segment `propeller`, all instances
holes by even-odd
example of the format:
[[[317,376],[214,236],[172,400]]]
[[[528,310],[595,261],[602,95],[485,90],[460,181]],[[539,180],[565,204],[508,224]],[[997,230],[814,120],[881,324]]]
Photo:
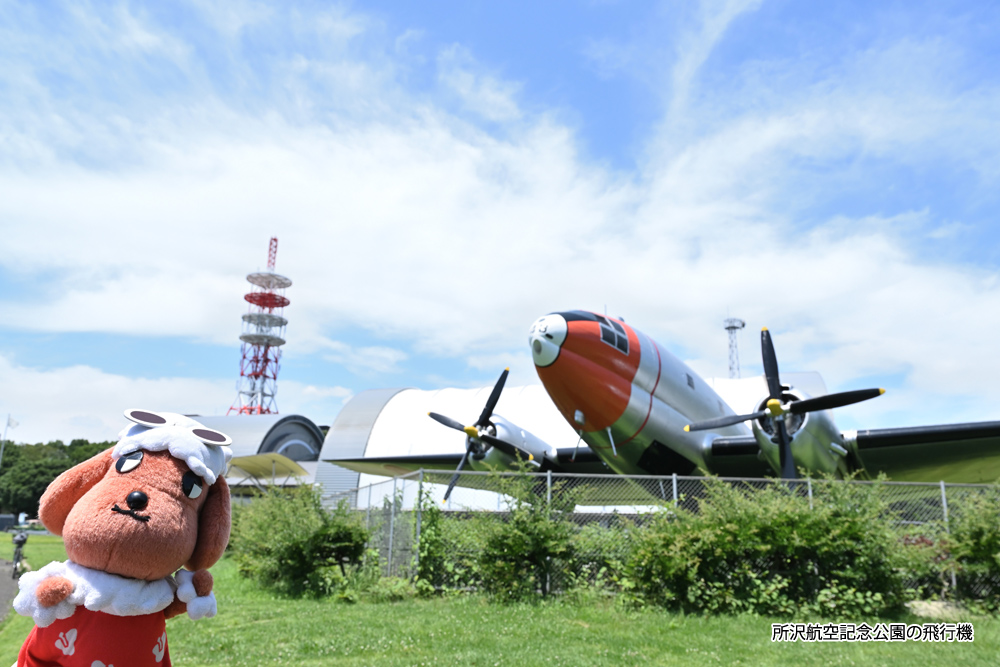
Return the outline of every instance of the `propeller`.
[[[494,433],[488,432],[493,426],[490,420],[494,409],[500,397],[509,372],[509,366],[503,372],[494,387],[477,421],[470,425],[465,425],[449,417],[433,412],[427,413],[431,418],[445,426],[456,430],[463,431],[466,435],[466,451],[460,461],[444,495],[444,503],[448,500],[457,481],[460,473],[470,456],[481,458],[486,452],[483,443],[495,448],[505,454],[514,458],[521,457],[533,461],[533,456],[517,447],[496,437]]]
[[[785,423],[785,414],[804,414],[810,412],[838,408],[874,398],[884,393],[885,389],[877,388],[840,392],[782,404],[783,388],[780,379],[777,360],[770,334],[767,328],[763,328],[761,335],[762,356],[769,397],[764,410],[744,415],[732,415],[698,422],[685,426],[684,431],[696,431],[716,429],[750,420],[755,420],[766,416],[770,418],[775,429],[775,441],[779,446],[779,459],[782,478],[794,479],[797,475],[790,447],[791,442]]]

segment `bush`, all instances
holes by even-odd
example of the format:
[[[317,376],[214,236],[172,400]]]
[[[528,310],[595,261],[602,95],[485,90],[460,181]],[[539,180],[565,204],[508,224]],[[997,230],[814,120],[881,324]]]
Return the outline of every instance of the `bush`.
[[[421,529],[417,548],[419,556],[416,571],[416,582],[423,582],[420,589],[423,594],[428,594],[436,590],[456,590],[474,588],[481,586],[481,576],[479,566],[479,557],[485,545],[487,520],[479,514],[451,513],[445,514],[427,493],[420,500],[421,510]]]
[[[885,517],[887,510],[879,485],[816,484],[813,508],[798,488],[776,483],[758,491],[720,483],[707,485],[707,496],[700,501],[700,513],[662,511],[636,537],[636,545],[626,569],[627,577],[624,587],[633,602],[678,608],[686,611],[783,615],[809,611],[829,617],[857,617],[898,611],[905,599],[898,540]]]
[[[953,507],[950,523],[950,535],[944,540],[956,569],[957,596],[962,599],[977,602],[991,612],[1000,611],[1000,487],[994,486],[984,492],[965,498],[963,502]]]
[[[525,601],[548,595],[553,584],[567,577],[571,563],[573,526],[566,517],[575,507],[574,495],[553,487],[551,503],[535,492],[536,479],[523,473],[512,477],[501,477],[499,483],[501,491],[509,498],[509,513],[504,519],[498,518],[486,525],[486,539],[478,562],[484,590],[494,599],[505,602]]]
[[[230,548],[240,574],[280,593],[295,596],[306,594],[327,595],[344,591],[360,567],[369,534],[343,503],[331,513],[322,507],[319,491],[312,487],[305,486],[290,490],[269,490],[246,506],[237,506],[234,516]]]
[[[580,527],[572,537],[573,564],[572,571],[576,587],[603,589],[616,588],[624,574],[625,565],[628,561],[633,548],[633,538],[637,529],[631,520],[623,518],[616,514],[611,517],[607,525],[592,523]]]

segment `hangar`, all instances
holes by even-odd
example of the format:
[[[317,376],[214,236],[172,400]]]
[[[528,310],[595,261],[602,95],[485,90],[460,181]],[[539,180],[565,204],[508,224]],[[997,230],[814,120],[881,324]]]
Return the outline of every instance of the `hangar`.
[[[315,482],[320,451],[323,447],[324,429],[303,415],[270,415],[191,416],[209,428],[226,433],[232,440],[233,460],[226,478],[235,496],[266,485],[292,485]]]
[[[404,388],[372,389],[360,392],[343,407],[326,434],[314,479],[322,488],[325,496],[383,481],[385,477],[348,470],[327,462],[334,459],[432,455],[444,452],[461,453],[465,451],[465,434],[445,427],[426,416],[431,410],[470,424],[479,415],[493,387],[482,388],[423,390]],[[563,419],[541,384],[504,388],[495,412],[556,447],[573,447],[579,437]],[[400,468],[396,473],[405,474],[412,470]]]

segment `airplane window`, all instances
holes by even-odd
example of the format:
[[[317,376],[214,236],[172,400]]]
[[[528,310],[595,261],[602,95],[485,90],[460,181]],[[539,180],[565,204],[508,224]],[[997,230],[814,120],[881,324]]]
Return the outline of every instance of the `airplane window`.
[[[607,324],[607,320],[603,320],[606,322],[600,325],[602,341],[616,348],[625,355],[629,354],[628,338],[624,331],[618,333]],[[616,323],[614,323],[616,329],[622,328]]]
[[[624,328],[622,326],[619,322],[615,321],[612,320],[611,323],[615,330],[620,334],[625,334]]]
[[[616,335],[611,329],[604,326],[600,326],[601,334],[602,341],[610,345],[615,346],[616,344]]]
[[[694,389],[695,388],[695,384],[693,379],[691,375],[690,374],[686,374],[687,384],[688,384],[690,388]]]
[[[567,322],[574,321],[595,321],[595,315],[584,311],[566,311],[568,312],[555,313],[562,316]]]

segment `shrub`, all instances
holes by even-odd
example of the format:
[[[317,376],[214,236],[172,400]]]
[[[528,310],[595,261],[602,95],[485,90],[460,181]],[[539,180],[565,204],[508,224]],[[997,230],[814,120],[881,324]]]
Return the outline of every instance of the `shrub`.
[[[420,589],[423,595],[438,590],[450,590],[474,588],[481,584],[479,565],[479,556],[485,545],[487,520],[478,514],[444,513],[426,491],[420,501],[421,513],[421,528],[417,550],[419,554],[416,571],[416,580],[423,583]]]
[[[575,507],[574,495],[553,487],[552,503],[536,492],[536,479],[522,472],[514,477],[500,477],[499,488],[508,497],[509,514],[504,518],[497,518],[486,525],[486,539],[478,562],[483,588],[492,598],[505,602],[524,601],[549,594],[552,584],[566,577],[571,563],[573,526],[566,517]]]
[[[661,511],[636,537],[636,545],[627,567],[627,581],[624,587],[634,602],[702,612],[789,614],[798,610],[846,617],[889,612],[899,609],[905,599],[897,538],[885,519],[886,507],[880,496],[881,485],[817,484],[813,508],[798,488],[775,483],[764,489],[752,490],[721,483],[707,485],[707,496],[699,502],[699,513]]]
[[[573,565],[572,570],[575,587],[593,587],[599,589],[616,588],[623,576],[625,565],[628,561],[633,547],[633,537],[637,529],[632,521],[621,517],[616,514],[611,516],[607,526],[592,522],[579,528],[572,537]]]
[[[898,543],[900,567],[905,577],[909,597],[913,599],[946,599],[952,597],[952,580],[951,576],[954,571],[954,564],[949,551],[947,532],[943,523],[939,521],[931,521],[901,529]]]
[[[995,612],[1000,610],[1000,487],[994,485],[984,492],[966,497],[962,503],[953,506],[950,523],[950,534],[944,539],[956,569],[957,596],[962,599],[976,601],[988,610]]]
[[[304,486],[291,490],[269,490],[248,505],[238,507],[234,514],[232,536],[230,542],[231,551],[240,573],[264,586],[286,595],[326,595],[342,591],[351,580],[350,575],[359,569],[369,534],[343,503],[331,513],[322,507],[319,491],[312,487]]]

